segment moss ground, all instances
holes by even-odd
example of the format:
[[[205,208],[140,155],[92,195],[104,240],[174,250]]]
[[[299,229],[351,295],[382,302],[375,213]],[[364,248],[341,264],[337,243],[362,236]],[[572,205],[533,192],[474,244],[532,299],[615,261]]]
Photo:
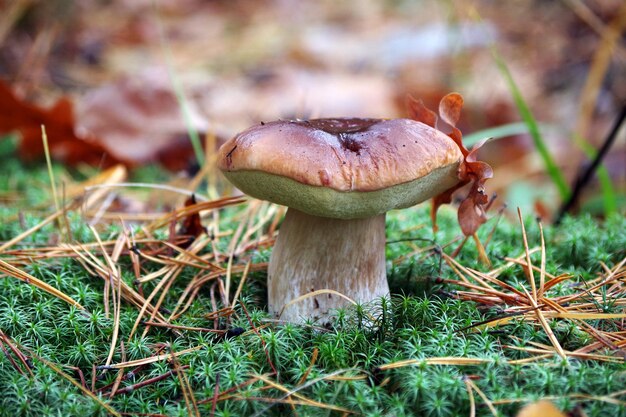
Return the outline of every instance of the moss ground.
[[[86,314],[41,290],[10,277],[0,275],[0,330],[23,352],[28,352],[33,376],[24,375],[11,363],[8,343],[1,344],[9,355],[0,353],[0,416],[109,415],[107,410],[40,359],[50,361],[80,383],[80,368],[89,390],[95,377],[96,394],[118,413],[153,415],[188,416],[191,405],[186,404],[185,375],[201,415],[230,416],[267,415],[327,416],[344,415],[339,409],[366,416],[470,416],[469,379],[491,401],[500,416],[512,416],[526,401],[551,396],[561,409],[572,410],[578,405],[590,416],[626,416],[623,396],[606,397],[624,388],[625,363],[553,357],[514,366],[507,361],[533,356],[527,352],[508,349],[506,345],[529,347],[531,342],[551,344],[543,330],[534,323],[515,320],[507,326],[468,331],[469,326],[499,315],[503,306],[490,307],[453,298],[456,288],[438,281],[457,277],[435,251],[418,250],[435,244],[443,245],[461,234],[451,210],[443,210],[439,218],[440,231],[434,234],[429,226],[428,207],[421,206],[388,215],[388,272],[393,294],[392,299],[338,312],[333,328],[320,329],[310,325],[274,324],[265,322],[265,272],[249,273],[226,336],[153,327],[144,338],[140,332],[128,339],[139,308],[122,302],[118,328],[127,361],[153,356],[160,345],[165,353],[200,346],[200,350],[179,356],[175,365],[164,360],[124,371],[117,395],[109,399],[99,389],[114,383],[119,372],[92,369],[104,363],[109,352],[114,325],[113,316],[105,314],[103,280],[90,274],[76,259],[70,257],[29,263],[21,268],[64,292],[86,307]],[[595,279],[605,263],[610,267],[624,259],[626,244],[626,219],[619,215],[600,222],[584,216],[568,219],[558,227],[546,227],[547,272],[573,274],[576,279],[550,289],[554,295],[573,292],[571,283]],[[0,169],[0,241],[5,241],[42,220],[48,212],[28,209],[49,200],[47,171],[41,167],[27,169],[18,162],[4,155]],[[492,218],[480,232],[482,240],[496,227],[486,251],[495,268],[523,252],[521,229],[514,220]],[[594,342],[575,322],[553,320],[550,324],[563,348],[571,351]],[[212,310],[207,286],[175,324],[183,326],[214,327],[205,315]],[[171,310],[195,271],[187,267],[168,292],[163,307]],[[57,230],[53,224],[28,237],[18,247],[34,247],[55,241]],[[473,242],[468,242],[457,258],[462,265],[484,271]],[[435,357],[479,358],[486,361],[478,365],[431,365],[427,359]],[[92,242],[93,238],[80,215],[70,215],[74,239]],[[222,229],[236,228],[241,206],[222,210]],[[267,262],[270,249],[253,249],[234,263]],[[500,276],[516,287],[526,281],[522,268],[512,266]],[[539,244],[539,228],[533,219],[525,220],[530,246]],[[124,255],[119,262],[126,282],[133,285],[131,262]],[[477,415],[492,415],[484,402],[474,390]],[[415,365],[383,370],[385,364],[417,358]],[[101,238],[116,238],[119,226],[100,227]],[[623,313],[620,304],[608,299],[602,307],[604,312]],[[174,367],[182,371],[141,387],[135,385],[169,373]],[[376,326],[364,325],[366,313],[376,317]],[[292,390],[293,407],[280,387]],[[123,362],[120,349],[116,350],[112,363]],[[597,324],[617,328],[619,321]],[[281,385],[272,387],[258,375]],[[224,394],[214,402],[215,391]],[[454,244],[443,250],[450,254]],[[226,239],[218,244],[227,247]]]

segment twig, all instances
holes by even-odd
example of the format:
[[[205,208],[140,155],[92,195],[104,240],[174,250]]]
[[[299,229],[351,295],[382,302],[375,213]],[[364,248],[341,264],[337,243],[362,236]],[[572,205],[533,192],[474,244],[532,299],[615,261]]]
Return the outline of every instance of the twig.
[[[119,389],[115,393],[115,395],[124,394],[131,392],[133,392],[138,389],[143,387],[163,380],[173,375],[177,371],[173,370],[169,370],[169,371],[165,373],[148,379],[126,387]],[[177,368],[180,370],[187,369],[190,365],[184,365]],[[110,393],[105,393],[104,396],[110,395]]]
[[[555,220],[555,224],[559,224],[562,220],[565,214],[571,210],[576,203],[583,189],[589,182],[593,174],[615,141],[616,138],[622,124],[626,118],[626,104],[624,104],[619,115],[606,139],[590,165],[582,172],[579,172],[572,192],[567,200],[562,205]]]
[[[216,380],[215,384],[214,393],[212,399],[210,417],[213,417],[215,413],[216,409],[217,402],[219,394],[219,382],[220,376],[219,372],[216,376]]]

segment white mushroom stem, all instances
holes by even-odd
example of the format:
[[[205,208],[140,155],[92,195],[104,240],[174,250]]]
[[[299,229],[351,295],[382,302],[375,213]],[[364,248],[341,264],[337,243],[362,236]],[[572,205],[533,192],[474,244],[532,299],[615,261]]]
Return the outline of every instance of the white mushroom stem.
[[[389,289],[386,277],[385,256],[385,214],[369,218],[344,220],[313,216],[291,208],[287,212],[271,256],[268,281],[268,301],[270,313],[281,320],[300,322],[307,318],[326,320],[332,311],[349,303],[346,299],[334,293],[324,292],[310,296],[306,295],[318,290],[332,290],[344,295],[355,302],[367,302],[389,294]]]

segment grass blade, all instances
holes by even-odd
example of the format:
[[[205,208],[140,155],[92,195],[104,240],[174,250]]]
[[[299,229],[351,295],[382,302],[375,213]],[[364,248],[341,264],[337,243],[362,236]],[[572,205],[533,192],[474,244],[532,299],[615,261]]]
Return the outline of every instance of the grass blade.
[[[562,172],[556,164],[550,153],[540,132],[538,124],[525,101],[506,64],[494,47],[492,50],[493,57],[513,96],[515,103],[522,118],[527,126],[535,146],[541,157],[549,175],[559,192],[560,198],[564,201],[569,197],[570,189]]]
[[[527,124],[523,122],[515,122],[485,129],[465,135],[463,138],[463,143],[469,148],[484,138],[491,138],[491,140],[498,139],[521,134],[527,134],[529,131]]]
[[[185,95],[181,84],[173,68],[171,52],[165,36],[165,30],[162,23],[160,15],[157,8],[157,2],[154,2],[154,7],[160,44],[164,57],[167,69],[174,91],[177,100],[183,117],[197,162],[200,167],[205,166],[205,157],[200,138],[198,133],[193,124],[189,102]]]
[[[614,186],[609,173],[605,165],[601,164],[597,170],[597,175],[601,190],[605,217],[617,211],[617,199]],[[585,140],[579,136],[575,134],[575,142],[584,152],[589,160],[593,160],[596,156],[597,150]]]
[[[49,177],[51,185],[52,193],[55,205],[56,210],[60,212],[60,206],[57,192],[56,188],[54,175],[53,173],[47,135],[44,125],[41,125],[43,146],[47,164]]]

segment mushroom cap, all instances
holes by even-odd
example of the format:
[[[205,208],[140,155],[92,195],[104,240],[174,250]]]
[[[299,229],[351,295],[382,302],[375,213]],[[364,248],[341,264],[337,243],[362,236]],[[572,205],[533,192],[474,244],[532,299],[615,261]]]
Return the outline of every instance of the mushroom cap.
[[[335,118],[264,123],[251,127],[223,144],[218,153],[218,166],[227,178],[242,191],[251,196],[294,208],[313,215],[336,218],[360,218],[373,216],[393,209],[408,207],[441,193],[458,183],[457,170],[463,154],[453,140],[441,132],[423,123],[407,119],[381,119]]]

